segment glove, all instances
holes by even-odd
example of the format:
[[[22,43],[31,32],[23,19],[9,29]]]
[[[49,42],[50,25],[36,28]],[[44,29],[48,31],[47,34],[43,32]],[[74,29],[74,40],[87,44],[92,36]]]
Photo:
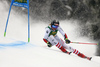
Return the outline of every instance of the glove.
[[[52,47],[52,44],[49,42],[47,42],[47,46],[50,47]]]
[[[67,44],[71,42],[70,41],[68,38],[65,38],[65,41]]]

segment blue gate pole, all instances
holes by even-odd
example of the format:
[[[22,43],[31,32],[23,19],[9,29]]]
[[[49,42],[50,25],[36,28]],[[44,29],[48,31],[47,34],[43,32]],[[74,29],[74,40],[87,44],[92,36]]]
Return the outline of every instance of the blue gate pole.
[[[12,5],[13,1],[12,2],[12,3],[11,3],[9,11],[7,20],[5,29],[4,36],[5,37],[6,36],[6,32],[8,23],[11,10]]]
[[[30,42],[30,26],[29,15],[29,0],[27,1],[28,5],[28,42]]]

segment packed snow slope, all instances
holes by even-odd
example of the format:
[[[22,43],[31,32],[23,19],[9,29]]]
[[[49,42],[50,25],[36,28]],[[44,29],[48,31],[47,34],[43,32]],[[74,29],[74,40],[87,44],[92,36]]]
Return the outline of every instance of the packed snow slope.
[[[94,56],[92,54],[93,59],[90,61],[86,59],[81,58],[73,54],[69,55],[61,52],[60,50],[56,49],[56,47],[49,48],[45,46],[40,46],[29,43],[22,41],[17,41],[12,39],[8,39],[3,37],[0,37],[0,40],[4,39],[3,40],[6,42],[4,43],[0,41],[0,67],[63,67],[61,66],[66,67],[100,67],[100,57]],[[88,56],[90,56],[89,54]]]
[[[15,11],[12,8],[11,14],[9,19],[8,30],[7,28],[7,33],[6,37],[3,37],[4,32],[6,23],[7,15],[8,15],[9,7],[5,0],[2,2],[0,1],[0,35],[0,67],[100,67],[100,57],[95,56],[96,52],[96,47],[95,45],[73,44],[67,44],[69,45],[83,53],[88,56],[92,56],[94,58],[90,61],[79,57],[74,54],[69,55],[61,52],[59,49],[54,46],[50,48],[46,47],[46,45],[43,41],[42,39],[44,35],[45,31],[45,27],[49,24],[47,23],[43,23],[43,21],[34,20],[31,18],[30,17],[31,27],[31,39],[30,43],[26,42],[28,41],[27,34],[27,15],[20,14]],[[79,31],[79,26],[77,22],[78,21],[68,20],[63,20],[65,21],[61,21],[60,25],[67,34],[69,39],[72,41],[90,42],[94,42],[94,41],[86,37],[80,37],[78,33]],[[63,39],[62,35],[58,33],[59,36]],[[75,23],[72,23],[73,22]]]

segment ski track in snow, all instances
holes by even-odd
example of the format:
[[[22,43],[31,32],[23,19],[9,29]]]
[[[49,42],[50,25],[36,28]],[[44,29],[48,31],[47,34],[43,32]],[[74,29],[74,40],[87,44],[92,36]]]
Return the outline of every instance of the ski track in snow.
[[[92,56],[93,57],[92,61],[90,61],[86,59],[81,58],[72,53],[71,55],[66,55],[68,54],[63,53],[57,48],[54,46],[50,48],[46,47],[46,45],[43,41],[42,39],[44,35],[45,29],[45,27],[49,24],[45,23],[46,24],[40,24],[44,22],[36,20],[35,21],[30,18],[30,22],[38,22],[31,25],[31,41],[29,44],[27,41],[27,16],[25,15],[20,15],[17,13],[12,9],[11,14],[9,19],[8,30],[7,28],[7,33],[6,37],[3,37],[5,27],[6,23],[6,21],[9,9],[9,5],[4,1],[2,2],[0,1],[0,34],[0,67],[100,67],[100,57],[96,56],[95,55],[96,50],[96,46],[92,45],[74,44],[68,44],[71,46],[77,49],[81,52],[82,52],[88,56]],[[68,21],[64,20],[66,21],[60,21],[62,22],[61,25],[65,32],[67,33],[70,40],[74,41],[91,42],[95,42],[85,37],[79,37],[76,31],[77,27],[78,29],[78,24],[76,24],[71,23],[76,21]],[[62,35],[61,35],[58,33],[59,36],[63,39]]]

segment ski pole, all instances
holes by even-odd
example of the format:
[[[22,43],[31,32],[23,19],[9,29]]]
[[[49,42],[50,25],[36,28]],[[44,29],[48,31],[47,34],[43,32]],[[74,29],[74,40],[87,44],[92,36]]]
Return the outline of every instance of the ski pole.
[[[70,42],[73,43],[80,44],[84,44],[95,45],[100,45],[97,43],[88,43],[76,42]]]

